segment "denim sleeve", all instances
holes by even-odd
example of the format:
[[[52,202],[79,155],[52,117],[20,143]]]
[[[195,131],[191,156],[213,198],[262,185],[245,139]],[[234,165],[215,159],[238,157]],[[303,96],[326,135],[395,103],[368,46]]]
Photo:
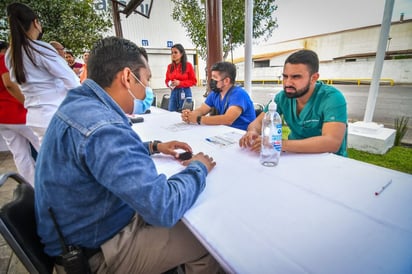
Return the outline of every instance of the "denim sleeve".
[[[102,127],[89,136],[84,146],[83,157],[88,168],[97,181],[108,190],[109,200],[111,195],[118,197],[138,213],[144,220],[152,225],[170,227],[177,223],[194,203],[199,195],[204,189],[207,172],[206,166],[199,162],[192,162],[187,168],[167,179],[164,174],[158,174],[154,163],[149,154],[147,143],[143,143],[138,135],[127,125],[118,125],[109,124]],[[162,157],[171,157],[165,155]]]

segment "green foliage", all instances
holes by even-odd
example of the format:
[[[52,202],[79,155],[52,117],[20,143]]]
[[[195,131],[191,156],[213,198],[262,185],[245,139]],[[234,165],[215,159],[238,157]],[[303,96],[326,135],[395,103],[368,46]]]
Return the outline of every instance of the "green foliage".
[[[348,158],[353,159],[372,164],[383,167],[407,173],[412,174],[412,148],[403,146],[393,146],[385,155],[374,154],[358,150],[352,148],[348,148]],[[287,126],[282,126],[282,138],[287,140],[290,130]]]
[[[196,47],[201,57],[205,60],[207,51],[206,42],[206,18],[205,1],[193,0],[171,0],[175,5],[173,10],[172,17],[175,21],[179,21],[186,30],[193,43]],[[224,60],[231,50],[243,45],[244,41],[245,15],[245,0],[222,0],[222,13],[223,35],[223,54]],[[256,39],[260,38],[265,39],[269,38],[277,25],[276,19],[272,16],[277,7],[274,0],[255,0],[253,12],[253,38]]]
[[[86,49],[90,49],[95,42],[104,36],[102,35],[112,27],[112,20],[108,12],[96,11],[94,8],[93,0],[23,0],[19,2],[29,5],[39,16],[43,29],[44,35],[42,40],[48,42],[54,40],[59,42],[65,46],[65,48],[73,51],[75,55],[79,55]],[[0,4],[0,39],[4,40],[8,40],[8,28],[6,10],[7,5],[16,0],[2,0]]]
[[[348,157],[354,159],[376,165],[391,169],[396,170],[407,173],[412,174],[412,148],[408,147],[400,146],[395,146],[390,149],[387,153],[383,155],[373,154],[366,152],[361,151],[350,148],[348,150]]]
[[[395,128],[396,132],[394,144],[395,146],[399,146],[401,143],[402,138],[403,138],[406,133],[408,128],[407,127],[409,121],[409,117],[406,117],[404,116],[400,118],[395,118]]]

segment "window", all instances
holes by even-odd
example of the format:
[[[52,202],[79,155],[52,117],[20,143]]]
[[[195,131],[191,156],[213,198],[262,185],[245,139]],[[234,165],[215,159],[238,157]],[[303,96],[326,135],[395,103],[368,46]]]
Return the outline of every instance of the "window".
[[[270,65],[270,60],[263,60],[261,61],[254,61],[254,67],[256,68],[269,67]]]

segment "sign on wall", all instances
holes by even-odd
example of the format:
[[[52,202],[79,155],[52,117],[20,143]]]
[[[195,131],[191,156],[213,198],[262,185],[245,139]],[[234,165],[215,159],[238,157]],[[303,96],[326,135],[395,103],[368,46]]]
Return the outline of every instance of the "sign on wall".
[[[144,0],[135,10],[134,12],[139,14],[145,17],[150,18],[151,9],[152,9],[153,0]],[[94,8],[99,11],[108,11],[109,9],[110,1],[112,0],[94,0]],[[126,0],[118,0],[117,2],[121,4],[121,6],[125,6],[128,4],[129,0],[125,1]]]

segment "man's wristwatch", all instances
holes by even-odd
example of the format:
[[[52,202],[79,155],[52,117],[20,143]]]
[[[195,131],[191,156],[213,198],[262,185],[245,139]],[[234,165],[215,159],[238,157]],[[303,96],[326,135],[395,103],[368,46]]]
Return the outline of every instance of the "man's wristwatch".
[[[201,124],[201,120],[202,116],[198,115],[200,116],[197,116],[197,120],[196,120],[199,125]]]
[[[152,143],[152,153],[155,154],[156,154],[160,153],[158,149],[158,144],[162,142],[158,140],[154,140]]]

